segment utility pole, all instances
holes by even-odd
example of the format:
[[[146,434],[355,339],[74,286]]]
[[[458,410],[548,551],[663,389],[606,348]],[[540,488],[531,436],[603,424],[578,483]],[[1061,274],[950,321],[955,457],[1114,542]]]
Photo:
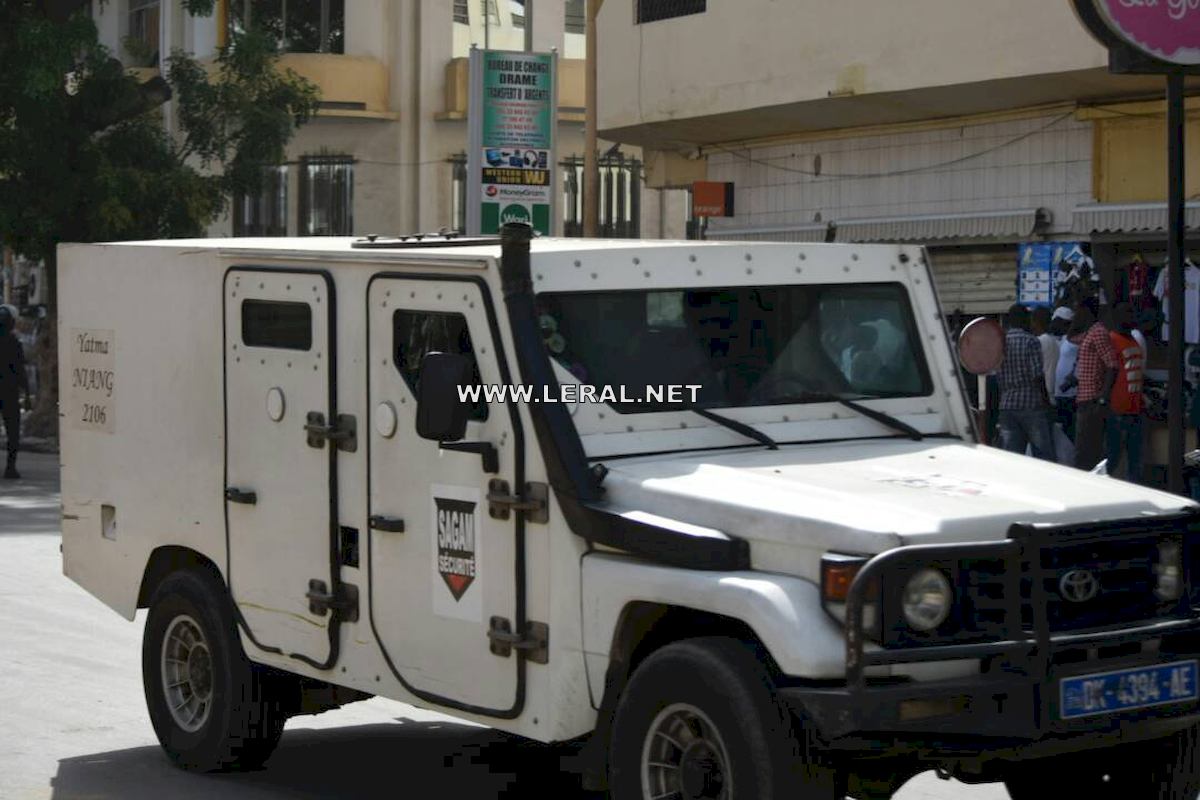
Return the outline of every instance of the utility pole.
[[[534,0],[525,0],[524,5],[524,51],[528,53],[533,51],[534,22]]]
[[[597,42],[596,21],[603,0],[586,0],[585,22],[586,40],[585,61],[585,96],[586,112],[585,133],[583,217],[583,236],[593,238],[597,235],[599,215],[599,178],[597,132]]]
[[[1167,75],[1168,186],[1168,287],[1170,339],[1169,345],[1168,396],[1168,482],[1171,493],[1184,494],[1183,460],[1185,445],[1183,390],[1185,332],[1184,328],[1185,248],[1185,123],[1184,74],[1177,70]]]

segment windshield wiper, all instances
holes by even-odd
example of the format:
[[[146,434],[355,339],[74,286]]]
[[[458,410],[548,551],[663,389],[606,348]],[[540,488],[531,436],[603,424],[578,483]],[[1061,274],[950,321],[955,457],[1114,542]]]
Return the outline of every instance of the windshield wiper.
[[[854,400],[861,399],[883,399],[868,395],[860,395],[852,399],[836,394],[824,392],[806,392],[774,399],[776,403],[801,402],[836,402],[862,415],[903,434],[915,441],[923,441],[924,435],[915,428],[892,415],[863,405]]]
[[[750,426],[738,421],[712,412],[700,407],[689,405],[685,409],[714,422],[730,430],[752,439],[766,446],[772,450],[778,450],[778,444],[765,434]]]

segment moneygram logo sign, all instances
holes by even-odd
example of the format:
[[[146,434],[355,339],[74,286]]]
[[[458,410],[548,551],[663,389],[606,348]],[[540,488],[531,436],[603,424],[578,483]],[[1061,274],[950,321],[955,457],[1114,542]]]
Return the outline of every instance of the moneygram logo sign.
[[[502,209],[500,216],[500,224],[503,225],[509,223],[522,223],[528,225],[532,225],[532,218],[529,209],[523,205],[515,204],[511,204]]]
[[[1200,65],[1200,0],[1088,0],[1110,32],[1120,40],[1151,57],[1168,63],[1189,66]]]

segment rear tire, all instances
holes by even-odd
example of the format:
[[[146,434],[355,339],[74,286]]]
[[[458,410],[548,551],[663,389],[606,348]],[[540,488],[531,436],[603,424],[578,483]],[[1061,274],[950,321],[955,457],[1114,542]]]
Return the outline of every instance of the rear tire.
[[[1195,800],[1200,792],[1200,762],[1197,751],[1197,728],[1190,728],[1166,738],[1014,764],[1004,782],[1012,800],[1036,800],[1045,797],[1070,795],[1098,800],[1128,800],[1132,798],[1151,800]]]
[[[214,579],[200,572],[186,571],[172,574],[162,582],[153,595],[144,633],[142,660],[144,690],[151,721],[162,748],[176,765],[194,772],[257,768],[267,759],[279,741],[286,717],[264,671],[248,661],[240,644],[228,595]]]
[[[650,655],[635,670],[618,703],[612,728],[609,784],[613,800],[646,800],[670,795],[685,800],[784,800],[834,800],[841,797],[836,770],[817,761],[812,748],[803,746],[790,714],[777,699],[770,676],[747,646],[733,639],[712,637],[675,642]]]

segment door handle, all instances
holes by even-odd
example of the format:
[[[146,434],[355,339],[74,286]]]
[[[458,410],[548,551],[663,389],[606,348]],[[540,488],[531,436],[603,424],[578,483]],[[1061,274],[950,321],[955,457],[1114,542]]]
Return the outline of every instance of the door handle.
[[[405,532],[405,524],[403,519],[378,515],[374,515],[369,518],[369,524],[372,529],[381,530],[379,531],[401,533]]]
[[[225,491],[225,497],[227,501],[238,503],[252,505],[257,504],[257,493],[253,491],[243,490],[229,486]]]

